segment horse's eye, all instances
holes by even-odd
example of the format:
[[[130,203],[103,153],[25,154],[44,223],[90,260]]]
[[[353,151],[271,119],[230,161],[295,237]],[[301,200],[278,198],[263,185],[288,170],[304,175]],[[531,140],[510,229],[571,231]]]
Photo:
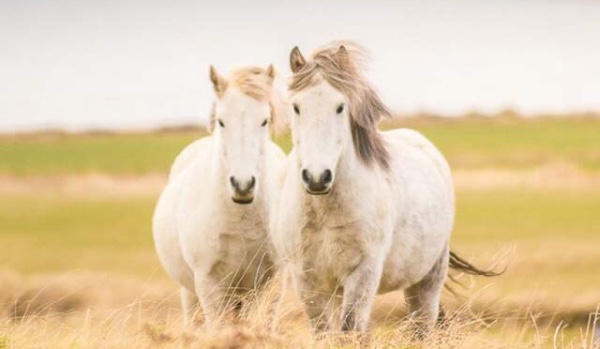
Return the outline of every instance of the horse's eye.
[[[337,114],[341,114],[343,112],[344,108],[344,104],[343,103],[339,105],[336,111]]]
[[[268,122],[268,119],[266,119],[262,122],[261,127],[262,127],[266,126]]]
[[[300,111],[297,105],[295,103],[293,106],[294,112],[298,115],[300,115]]]
[[[223,120],[218,120],[218,125],[219,123],[220,127],[224,128],[225,126],[223,122],[221,121]]]

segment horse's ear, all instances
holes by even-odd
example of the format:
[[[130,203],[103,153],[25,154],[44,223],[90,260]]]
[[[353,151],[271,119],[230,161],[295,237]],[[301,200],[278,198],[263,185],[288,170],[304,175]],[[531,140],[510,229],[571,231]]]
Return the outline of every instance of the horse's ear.
[[[227,81],[217,73],[216,69],[211,64],[210,69],[210,79],[213,85],[214,90],[218,97],[222,97],[227,87]]]
[[[348,51],[344,45],[340,45],[340,46],[336,52],[336,54],[335,54],[338,61],[343,65],[345,65],[349,63],[349,55]]]
[[[267,68],[265,72],[265,73],[269,78],[274,79],[275,75],[275,71],[274,68],[272,64],[270,64]]]
[[[297,73],[306,63],[305,59],[301,53],[298,47],[297,46],[292,49],[292,50],[290,54],[290,67],[293,73]]]

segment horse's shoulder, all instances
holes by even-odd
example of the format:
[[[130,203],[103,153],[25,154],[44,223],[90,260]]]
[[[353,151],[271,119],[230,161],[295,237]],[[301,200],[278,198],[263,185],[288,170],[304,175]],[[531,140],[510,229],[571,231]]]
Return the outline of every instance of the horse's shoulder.
[[[169,174],[169,180],[173,179],[176,176],[183,172],[191,164],[201,150],[202,151],[209,146],[207,145],[210,143],[211,137],[203,137],[193,142],[185,147],[178,155],[172,165]]]

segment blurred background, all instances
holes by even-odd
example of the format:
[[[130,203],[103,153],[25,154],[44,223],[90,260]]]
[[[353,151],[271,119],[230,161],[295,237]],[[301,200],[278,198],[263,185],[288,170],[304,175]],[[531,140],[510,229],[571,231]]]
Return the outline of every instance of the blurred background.
[[[335,39],[353,39],[371,51],[370,76],[396,117],[383,123],[381,128],[412,127],[425,134],[439,147],[452,165],[457,191],[457,219],[452,248],[483,268],[508,250],[510,265],[505,275],[491,280],[462,279],[468,288],[462,290],[474,310],[490,315],[483,338],[499,338],[512,347],[534,342],[534,347],[552,346],[555,328],[565,329],[563,344],[581,336],[600,306],[600,55],[600,2],[588,0],[558,1],[301,1],[212,1],[67,1],[1,0],[0,5],[0,247],[0,318],[0,349],[4,340],[23,348],[39,337],[18,334],[23,330],[9,321],[34,314],[71,314],[59,321],[77,321],[91,308],[109,311],[141,301],[161,307],[152,314],[178,314],[178,287],[165,276],[154,253],[150,224],[152,212],[173,158],[190,142],[203,136],[213,95],[208,78],[209,63],[225,74],[239,65],[274,65],[283,79],[289,76],[288,53],[297,44],[306,56],[317,47]],[[404,313],[401,295],[379,297],[375,313],[379,322]],[[288,152],[290,148],[289,134],[276,135],[276,141]],[[454,296],[447,295],[446,302],[457,302]]]
[[[427,1],[392,1],[378,0],[366,2],[328,1],[230,1],[141,1],[5,0],[0,3],[0,89],[0,129],[7,132],[48,127],[78,130],[100,128],[151,128],[164,125],[205,122],[212,95],[208,81],[208,66],[213,63],[222,73],[240,65],[275,65],[283,76],[288,76],[288,54],[295,44],[307,55],[315,48],[332,40],[353,39],[372,51],[372,78],[391,107],[402,113],[428,112],[456,116],[472,111],[489,113],[504,109],[515,109],[525,114],[597,111],[600,107],[598,95],[600,88],[600,3],[588,0],[560,1]]]

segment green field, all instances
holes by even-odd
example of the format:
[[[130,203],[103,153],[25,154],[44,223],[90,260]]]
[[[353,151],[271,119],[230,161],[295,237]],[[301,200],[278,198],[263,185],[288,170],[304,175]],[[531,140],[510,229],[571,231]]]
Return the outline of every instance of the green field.
[[[485,266],[499,250],[516,246],[511,266],[506,275],[500,278],[479,281],[508,295],[523,294],[540,287],[552,290],[545,303],[561,301],[565,295],[578,294],[589,298],[584,305],[593,308],[600,297],[600,274],[589,272],[600,266],[600,255],[596,252],[600,243],[600,220],[597,215],[600,204],[600,190],[589,192],[571,192],[557,191],[549,193],[535,190],[490,190],[473,192],[461,190],[457,193],[458,215],[452,247],[456,250]],[[150,224],[155,198],[90,199],[77,197],[5,197],[0,204],[1,246],[11,246],[0,255],[0,263],[22,273],[28,274],[88,270],[144,277],[156,274],[162,275],[152,244]],[[581,301],[572,310],[581,312]]]
[[[577,119],[571,120],[562,118],[536,119],[481,119],[461,119],[454,121],[433,121],[409,120],[405,122],[395,122],[394,126],[411,127],[422,132],[438,146],[447,157],[453,168],[507,167],[512,168],[529,168],[552,162],[567,162],[587,170],[600,170],[600,118],[592,119]]]
[[[492,167],[529,168],[553,162],[566,162],[587,170],[600,170],[600,119],[578,119],[570,121],[565,119],[505,120],[479,119],[462,119],[458,121],[425,121],[417,119],[407,119],[395,122],[395,126],[415,128],[423,133],[441,149],[454,168],[473,168]],[[162,132],[141,134],[96,134],[76,135],[54,134],[23,136],[0,136],[0,174],[21,175],[55,175],[88,172],[119,173],[134,174],[167,171],[173,159],[185,145],[207,133],[200,130],[177,133]],[[276,139],[285,151],[289,151],[291,143],[288,135],[281,135]]]
[[[148,172],[166,171],[174,158],[183,147],[204,133],[199,132],[198,135],[191,133],[171,134],[173,133],[156,134],[76,135],[52,134],[35,137],[5,137],[0,139],[0,173],[15,175],[56,175],[89,172],[116,173],[131,173],[136,174]]]
[[[488,176],[490,170],[508,171],[519,178],[540,167],[569,163],[569,171],[552,173],[556,178],[541,177],[516,185],[496,182],[494,175],[478,186],[463,185],[457,188],[457,219],[452,244],[454,250],[483,266],[489,265],[499,251],[513,250],[508,271],[499,278],[474,280],[473,288],[461,291],[468,295],[475,309],[510,309],[510,314],[521,313],[517,327],[504,328],[513,317],[497,318],[494,326],[475,336],[476,345],[465,343],[463,347],[480,348],[483,342],[490,347],[550,347],[554,328],[534,329],[529,321],[530,314],[541,314],[546,323],[556,325],[562,320],[569,325],[568,341],[579,336],[579,329],[600,303],[600,184],[600,119],[502,120],[469,119],[457,121],[413,120],[398,123],[420,130],[439,146],[459,177],[466,171],[473,178]],[[64,192],[58,187],[37,185],[33,191],[12,190],[11,181],[27,184],[31,177],[68,178],[87,173],[103,174],[118,181],[121,174],[143,179],[146,173],[166,173],[175,155],[187,144],[203,134],[200,130],[176,133],[66,135],[52,134],[0,137],[0,214],[0,289],[11,290],[0,294],[0,315],[11,312],[22,293],[44,294],[52,304],[59,303],[75,294],[85,300],[73,303],[78,315],[54,321],[32,323],[26,327],[0,322],[0,349],[5,338],[18,338],[23,342],[33,329],[57,338],[58,347],[83,348],[85,343],[71,344],[64,342],[54,328],[67,327],[66,334],[87,336],[101,342],[116,324],[103,332],[73,332],[71,321],[78,324],[87,308],[122,309],[140,294],[159,294],[152,301],[163,298],[170,307],[177,307],[176,286],[167,279],[158,263],[152,243],[150,223],[157,192],[113,196]],[[145,322],[131,327],[127,344],[117,343],[108,347],[129,347],[153,317],[143,317]],[[61,276],[71,281],[47,297],[47,278],[62,280]],[[95,292],[80,294],[86,283],[104,291],[99,297]],[[392,297],[380,299],[378,318],[383,318],[384,304]],[[277,141],[289,150],[290,138],[284,134]],[[162,310],[152,313],[161,325],[165,314]],[[88,274],[90,279],[69,276],[80,271]],[[522,323],[528,323],[527,329],[518,330]],[[127,315],[139,319],[143,315]],[[145,347],[158,345],[153,341]]]
[[[143,275],[148,269],[156,269],[158,262],[154,255],[150,225],[155,199],[141,198],[113,199],[101,199],[43,195],[45,196],[14,196],[4,197],[0,203],[1,241],[2,246],[12,246],[3,252],[0,258],[0,265],[9,266],[20,272],[27,273],[53,272],[71,270],[119,271],[123,273]]]

